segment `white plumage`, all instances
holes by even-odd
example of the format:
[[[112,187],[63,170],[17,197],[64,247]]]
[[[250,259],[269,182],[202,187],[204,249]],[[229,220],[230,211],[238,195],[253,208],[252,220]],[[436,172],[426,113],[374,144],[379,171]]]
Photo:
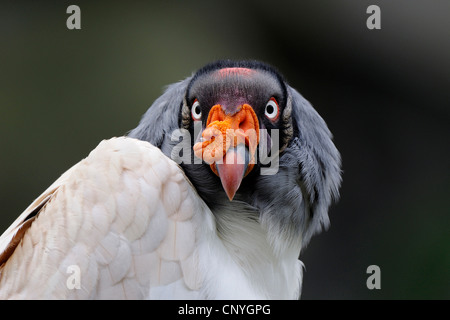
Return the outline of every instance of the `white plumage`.
[[[130,138],[122,137],[103,141],[83,160],[67,171],[25,210],[0,238],[0,299],[60,299],[71,298],[75,299],[208,298],[228,299],[277,298],[298,298],[301,284],[301,263],[296,259],[301,246],[300,241],[282,250],[273,250],[260,224],[250,218],[245,220],[231,209],[225,216],[229,220],[227,224],[234,232],[226,239],[220,236],[212,213],[196,192],[178,165],[149,143]],[[68,284],[69,278],[75,276],[74,267],[79,277],[79,289]]]

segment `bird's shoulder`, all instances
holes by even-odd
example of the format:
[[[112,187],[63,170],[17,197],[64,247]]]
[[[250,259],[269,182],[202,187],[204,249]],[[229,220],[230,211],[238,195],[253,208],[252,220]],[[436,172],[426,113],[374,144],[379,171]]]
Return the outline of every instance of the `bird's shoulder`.
[[[128,298],[150,298],[154,295],[164,295],[164,291],[194,292],[198,289],[201,280],[197,274],[195,249],[201,218],[197,216],[205,207],[177,164],[168,158],[157,148],[146,142],[126,137],[103,140],[88,156],[65,173],[24,211],[0,239],[1,258],[0,277],[0,297],[30,297],[27,288],[33,288],[34,297]],[[80,270],[81,290],[71,290],[67,284],[73,265]]]

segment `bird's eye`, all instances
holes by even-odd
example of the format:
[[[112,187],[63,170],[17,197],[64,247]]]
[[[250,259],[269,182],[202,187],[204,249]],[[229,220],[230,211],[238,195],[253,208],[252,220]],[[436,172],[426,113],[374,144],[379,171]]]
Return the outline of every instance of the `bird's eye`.
[[[198,121],[201,120],[202,116],[202,111],[200,105],[200,104],[197,99],[196,99],[193,104],[191,108],[191,114],[194,121]]]
[[[279,107],[277,101],[272,97],[267,103],[265,109],[265,115],[268,119],[272,121],[276,121],[278,119],[279,115]]]

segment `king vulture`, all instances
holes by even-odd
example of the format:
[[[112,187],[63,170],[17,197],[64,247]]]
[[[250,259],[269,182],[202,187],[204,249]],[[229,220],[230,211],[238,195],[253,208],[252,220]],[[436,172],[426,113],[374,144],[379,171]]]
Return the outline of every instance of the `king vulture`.
[[[254,61],[226,61],[208,64],[183,81],[170,85],[145,113],[137,127],[124,136],[102,141],[90,154],[63,174],[19,216],[0,238],[0,299],[299,299],[301,290],[303,268],[298,255],[313,235],[329,225],[328,211],[330,204],[338,198],[341,180],[340,155],[332,141],[332,136],[324,121],[307,100],[288,84],[281,74],[269,65]]]

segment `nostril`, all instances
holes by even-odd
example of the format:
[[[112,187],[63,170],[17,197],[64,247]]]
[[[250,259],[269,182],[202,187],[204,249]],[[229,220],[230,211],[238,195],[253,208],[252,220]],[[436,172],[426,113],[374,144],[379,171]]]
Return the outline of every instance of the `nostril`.
[[[224,121],[226,116],[221,105],[219,104],[215,104],[211,109],[208,116],[207,125],[206,123],[207,126],[211,123],[215,121]]]
[[[235,101],[234,102],[230,103],[232,102],[224,103],[220,104],[222,110],[224,114],[224,116],[233,116],[242,110],[243,104]]]

